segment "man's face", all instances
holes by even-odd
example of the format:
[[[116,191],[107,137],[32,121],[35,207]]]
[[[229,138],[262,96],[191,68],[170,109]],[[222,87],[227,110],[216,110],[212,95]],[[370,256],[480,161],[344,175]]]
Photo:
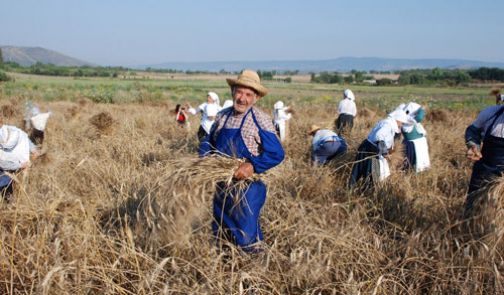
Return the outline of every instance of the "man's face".
[[[233,94],[234,110],[239,113],[244,113],[249,110],[249,108],[253,106],[256,102],[258,97],[256,93],[251,89],[245,87],[237,86],[234,89]]]

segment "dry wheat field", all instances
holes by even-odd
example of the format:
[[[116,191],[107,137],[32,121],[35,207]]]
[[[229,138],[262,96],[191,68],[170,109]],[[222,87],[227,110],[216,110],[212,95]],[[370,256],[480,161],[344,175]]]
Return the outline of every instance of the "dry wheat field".
[[[283,98],[286,103],[295,105],[295,118],[290,121],[290,137],[285,144],[286,160],[265,177],[269,190],[261,221],[265,237],[265,252],[258,254],[244,254],[234,248],[218,249],[211,234],[211,204],[213,184],[208,167],[202,166],[205,173],[193,171],[197,146],[196,134],[199,118],[191,117],[191,129],[176,127],[171,109],[183,96],[133,102],[97,103],[85,95],[48,101],[35,96],[35,100],[41,107],[52,111],[43,148],[46,153],[34,162],[31,168],[16,175],[15,202],[0,204],[0,294],[494,294],[503,293],[504,218],[502,214],[504,182],[498,183],[490,190],[480,216],[470,223],[462,223],[461,216],[471,165],[465,158],[464,130],[477,113],[477,109],[432,107],[425,123],[431,152],[432,170],[418,175],[400,172],[401,151],[394,153],[391,177],[371,195],[359,195],[347,190],[346,186],[356,148],[375,123],[385,115],[385,110],[370,102],[373,95],[386,96],[379,87],[356,90],[360,112],[349,141],[349,154],[326,167],[313,167],[309,160],[310,138],[305,134],[313,122],[331,128],[342,88],[326,89],[324,93],[305,94],[302,85],[270,85],[272,96],[259,104],[268,108],[272,99]],[[20,125],[23,115],[23,102],[41,89],[32,86],[27,94],[2,89],[0,103],[5,123]],[[428,96],[428,89],[408,89],[407,100],[413,92],[420,100]],[[220,95],[229,96],[223,82],[215,86]],[[442,90],[435,90],[438,99],[445,96]],[[219,167],[220,174],[234,167]],[[194,96],[204,98],[203,93]]]

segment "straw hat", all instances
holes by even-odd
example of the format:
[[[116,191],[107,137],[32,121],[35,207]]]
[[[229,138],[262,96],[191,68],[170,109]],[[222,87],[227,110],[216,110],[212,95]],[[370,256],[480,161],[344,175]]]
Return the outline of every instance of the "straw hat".
[[[250,88],[254,90],[262,97],[263,97],[267,94],[268,90],[268,89],[263,86],[260,82],[260,78],[256,71],[245,69],[247,70],[243,70],[241,74],[239,75],[237,79],[229,79],[231,78],[226,79],[227,82],[229,86],[233,87],[234,86],[242,86]]]
[[[317,131],[321,129],[321,127],[317,125],[311,125],[311,126],[310,130],[308,134],[310,135],[314,135]]]

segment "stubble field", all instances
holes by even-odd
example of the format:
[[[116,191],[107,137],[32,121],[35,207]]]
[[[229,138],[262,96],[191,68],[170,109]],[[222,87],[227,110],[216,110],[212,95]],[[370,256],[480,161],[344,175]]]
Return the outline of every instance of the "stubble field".
[[[216,91],[223,100],[231,96],[224,80],[152,80],[130,81],[99,79],[82,80],[18,76],[16,81],[0,85],[0,106],[6,123],[21,126],[25,101],[29,99],[52,112],[43,149],[46,153],[28,170],[16,175],[15,202],[0,204],[0,293],[5,294],[496,294],[504,292],[502,277],[504,269],[502,239],[504,228],[500,199],[504,194],[504,182],[498,183],[488,194],[492,204],[482,209],[483,216],[469,224],[462,223],[461,216],[471,165],[465,158],[463,132],[481,108],[492,103],[486,87],[458,88],[434,88],[354,86],[359,114],[353,132],[347,139],[349,154],[327,167],[313,167],[309,160],[310,139],[306,133],[312,123],[332,128],[337,103],[345,86],[267,83],[272,92],[258,104],[267,112],[278,98],[297,111],[290,123],[290,137],[284,145],[287,159],[267,177],[269,190],[261,221],[265,237],[265,251],[258,255],[243,254],[235,249],[222,251],[216,247],[210,231],[212,186],[199,184],[198,179],[180,179],[180,160],[196,157],[198,117],[191,117],[191,126],[188,130],[177,127],[172,112],[176,103],[188,101],[194,106],[204,100],[206,91]],[[424,125],[428,132],[432,170],[418,175],[400,172],[401,149],[393,154],[392,177],[372,194],[361,195],[348,191],[346,187],[355,151],[375,123],[402,101],[412,100],[425,104],[429,111]]]

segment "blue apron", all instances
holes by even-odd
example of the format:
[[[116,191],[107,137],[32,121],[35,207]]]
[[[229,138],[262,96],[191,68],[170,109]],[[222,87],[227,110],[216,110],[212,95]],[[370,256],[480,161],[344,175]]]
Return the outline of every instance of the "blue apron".
[[[260,228],[259,221],[260,212],[266,200],[266,185],[261,181],[251,181],[246,191],[226,191],[227,187],[222,183],[218,183],[216,193],[214,197],[213,206],[214,221],[212,227],[215,236],[224,238],[230,240],[245,250],[253,250],[250,246],[264,239],[263,234]],[[253,156],[248,149],[245,144],[241,134],[241,129],[248,115],[251,114],[254,121],[260,132],[264,132],[260,127],[251,108],[245,115],[242,120],[240,127],[237,129],[226,128],[227,122],[231,115],[227,117],[222,128],[217,136],[215,143],[215,149],[230,156],[238,158],[252,159]],[[239,198],[239,202],[235,203],[234,198]]]
[[[465,215],[468,216],[472,210],[475,201],[479,196],[478,192],[496,177],[498,177],[504,173],[504,138],[496,137],[491,135],[491,131],[498,117],[504,113],[504,106],[495,114],[495,117],[492,123],[487,129],[484,137],[482,150],[481,151],[483,157],[474,164],[468,191],[465,210]]]

